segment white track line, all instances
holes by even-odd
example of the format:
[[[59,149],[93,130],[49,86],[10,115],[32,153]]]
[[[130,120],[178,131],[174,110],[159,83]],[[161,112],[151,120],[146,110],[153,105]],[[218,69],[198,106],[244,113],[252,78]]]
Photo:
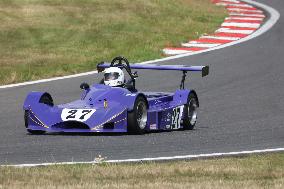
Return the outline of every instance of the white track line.
[[[284,148],[276,148],[272,149],[267,149],[259,150],[245,151],[233,152],[213,153],[204,154],[192,155],[172,156],[166,157],[143,158],[134,159],[114,160],[103,160],[103,158],[98,158],[97,160],[86,162],[68,162],[48,163],[29,164],[25,164],[5,165],[1,165],[1,167],[7,167],[5,166],[12,167],[20,167],[18,168],[25,167],[48,166],[53,165],[66,165],[85,164],[89,164],[110,163],[129,163],[133,162],[133,163],[150,161],[159,161],[180,160],[186,160],[197,159],[206,158],[225,157],[236,156],[254,154],[259,154],[275,152],[280,152],[284,151]]]
[[[87,76],[89,75],[99,73],[96,71],[97,70],[93,71],[77,74],[65,76],[60,77],[56,77],[52,78],[39,80],[27,82],[20,83],[7,85],[1,86],[0,85],[0,89],[12,88],[17,87],[23,86],[36,84],[48,82],[60,80],[74,78],[78,77]]]
[[[153,60],[142,62],[139,64],[147,64],[156,63],[164,61],[171,60],[194,55],[212,51],[215,50],[220,49],[244,42],[257,37],[266,32],[273,27],[273,26],[278,20],[280,16],[280,14],[274,9],[264,4],[259,3],[251,0],[242,0],[242,1],[259,7],[263,9],[271,15],[264,25],[251,35],[233,42],[225,44],[205,50],[201,51],[187,53],[179,55],[167,57],[165,58]],[[98,73],[96,72],[98,71],[92,71],[90,72],[60,77],[53,78],[34,81],[26,82],[15,84],[0,86],[0,89],[5,89],[17,87],[22,86],[37,84],[47,82],[65,79],[85,76]],[[247,17],[254,16],[263,18],[265,17],[264,15],[256,14],[257,15],[248,14],[230,13],[230,15],[239,16],[249,16]],[[237,2],[235,1],[229,1],[232,2]]]

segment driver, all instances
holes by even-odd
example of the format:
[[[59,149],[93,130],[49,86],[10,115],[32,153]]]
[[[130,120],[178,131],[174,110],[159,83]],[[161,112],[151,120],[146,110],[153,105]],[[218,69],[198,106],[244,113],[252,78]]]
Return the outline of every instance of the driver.
[[[116,87],[123,87],[125,83],[124,74],[122,70],[120,68],[116,67],[112,67],[105,69],[104,78],[104,84],[109,86]]]

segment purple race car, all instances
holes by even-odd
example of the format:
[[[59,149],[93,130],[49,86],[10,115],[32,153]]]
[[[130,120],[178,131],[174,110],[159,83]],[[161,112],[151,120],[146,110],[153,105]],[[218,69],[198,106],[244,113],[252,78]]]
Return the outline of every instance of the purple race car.
[[[86,83],[82,83],[80,87],[83,90],[80,99],[66,104],[55,105],[50,94],[46,92],[30,92],[27,96],[23,105],[25,125],[28,132],[34,134],[42,134],[47,132],[126,132],[138,134],[142,134],[146,131],[189,129],[193,129],[197,120],[197,110],[199,103],[195,90],[183,89],[187,71],[200,71],[204,77],[209,74],[209,66],[192,66],[176,65],[130,64],[124,57],[116,57],[109,63],[102,63],[98,64],[97,68],[99,72],[104,71],[104,79],[98,84],[94,84],[90,86]],[[131,69],[171,70],[178,70],[183,72],[180,88],[173,93],[159,92],[143,92],[136,89],[135,81],[138,76],[136,71],[133,73]],[[126,71],[131,78],[126,82],[122,70]]]

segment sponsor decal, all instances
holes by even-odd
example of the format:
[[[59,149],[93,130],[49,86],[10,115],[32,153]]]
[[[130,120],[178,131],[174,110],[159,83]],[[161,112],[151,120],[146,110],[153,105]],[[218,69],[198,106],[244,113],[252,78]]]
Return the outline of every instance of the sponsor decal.
[[[157,124],[150,124],[150,130],[156,130],[157,128]]]
[[[105,98],[104,100],[104,108],[107,108],[108,106],[108,102]]]
[[[166,121],[169,122],[171,121],[172,114],[170,113],[168,113],[166,117]]]

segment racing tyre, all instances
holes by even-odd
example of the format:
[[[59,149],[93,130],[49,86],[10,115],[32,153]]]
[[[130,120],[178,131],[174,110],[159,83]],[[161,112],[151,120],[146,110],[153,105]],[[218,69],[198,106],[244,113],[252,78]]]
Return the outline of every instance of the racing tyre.
[[[133,110],[130,112],[128,112],[128,132],[131,134],[143,134],[145,131],[146,126],[147,122],[147,110],[148,108],[146,100],[141,96],[138,96],[135,101]]]
[[[46,133],[44,132],[46,131],[36,130],[27,129],[27,131],[32,134],[39,135]],[[28,128],[28,121],[29,111],[25,110],[24,116],[25,126],[27,128]]]
[[[196,95],[194,93],[190,93],[188,97],[187,103],[184,107],[184,116],[183,123],[184,129],[188,130],[192,130],[194,127],[197,121],[197,117],[198,101]]]

